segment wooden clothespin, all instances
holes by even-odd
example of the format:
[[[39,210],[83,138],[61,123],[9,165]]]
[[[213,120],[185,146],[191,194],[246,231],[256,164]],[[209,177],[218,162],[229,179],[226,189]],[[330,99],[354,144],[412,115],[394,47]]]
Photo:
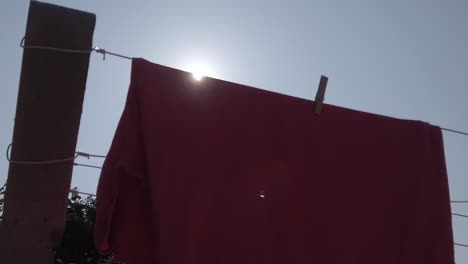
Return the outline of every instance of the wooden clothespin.
[[[328,77],[322,75],[320,81],[317,93],[315,99],[315,115],[320,115],[322,109],[324,98],[326,88],[328,80]]]

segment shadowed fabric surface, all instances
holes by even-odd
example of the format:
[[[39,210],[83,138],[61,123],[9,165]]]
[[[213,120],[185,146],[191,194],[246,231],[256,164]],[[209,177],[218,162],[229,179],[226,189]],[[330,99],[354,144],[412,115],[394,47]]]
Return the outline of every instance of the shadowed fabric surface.
[[[441,129],[423,122],[395,119],[324,104],[320,117],[314,115],[314,102],[210,78],[195,81],[189,73],[150,63],[141,59],[134,59],[127,102],[101,175],[97,195],[96,246],[104,253],[114,252],[118,259],[133,263],[326,263],[401,263],[450,264],[454,263],[450,205]]]

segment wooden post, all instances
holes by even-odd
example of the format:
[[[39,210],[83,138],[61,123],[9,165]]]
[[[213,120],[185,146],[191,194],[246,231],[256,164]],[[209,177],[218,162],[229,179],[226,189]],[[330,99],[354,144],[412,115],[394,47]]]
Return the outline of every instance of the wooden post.
[[[75,152],[87,76],[90,54],[82,53],[69,53],[47,50],[24,48],[23,57],[11,153],[11,160],[22,161],[45,161],[73,157]],[[73,161],[60,163],[36,165],[26,164],[10,164],[5,199],[3,221],[0,227],[0,263],[26,263],[49,264],[54,263],[53,248],[60,244],[64,228],[68,193],[70,189]],[[92,39],[96,18],[93,14],[31,0],[29,11],[26,32],[25,46],[34,45],[71,49],[90,50],[92,46]]]

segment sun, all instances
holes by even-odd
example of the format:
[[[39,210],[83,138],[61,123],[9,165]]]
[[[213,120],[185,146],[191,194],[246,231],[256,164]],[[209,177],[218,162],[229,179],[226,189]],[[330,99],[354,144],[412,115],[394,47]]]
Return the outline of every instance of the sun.
[[[188,67],[188,71],[192,73],[192,76],[195,80],[200,81],[206,76],[210,76],[211,74],[211,72],[209,68],[206,64],[198,63],[194,63],[196,64],[193,64]]]
[[[203,77],[204,75],[202,73],[196,72],[192,72],[193,78],[198,81],[200,81]]]

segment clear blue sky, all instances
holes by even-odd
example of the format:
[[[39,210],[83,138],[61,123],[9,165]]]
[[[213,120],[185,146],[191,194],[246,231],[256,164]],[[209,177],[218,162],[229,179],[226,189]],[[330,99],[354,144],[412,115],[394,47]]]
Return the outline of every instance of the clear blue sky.
[[[338,1],[333,0],[299,1],[245,1],[203,0],[193,1],[61,0],[49,2],[92,12],[98,15],[93,45],[130,56],[142,57],[154,62],[177,68],[187,69],[193,64],[205,64],[214,77],[308,99],[314,99],[320,75],[324,74],[330,78],[326,96],[326,103],[399,118],[427,121],[439,126],[468,131],[468,1],[464,0],[384,0]],[[101,56],[94,54],[91,59],[84,106],[77,149],[86,152],[106,154],[123,107],[129,81],[130,61],[109,57],[103,62]],[[0,12],[0,73],[2,84],[0,99],[0,151],[7,149],[12,137],[22,53],[19,43],[24,34],[29,1],[3,0]],[[451,196],[452,200],[468,200],[468,137],[448,133],[444,133]],[[84,191],[94,193],[100,171],[88,168],[74,168],[73,185]],[[455,241],[468,244],[468,218],[453,217]],[[468,248],[456,247],[456,263],[468,263]],[[0,161],[0,183],[5,181],[9,166],[3,157]],[[454,212],[468,214],[468,205],[451,205]]]

